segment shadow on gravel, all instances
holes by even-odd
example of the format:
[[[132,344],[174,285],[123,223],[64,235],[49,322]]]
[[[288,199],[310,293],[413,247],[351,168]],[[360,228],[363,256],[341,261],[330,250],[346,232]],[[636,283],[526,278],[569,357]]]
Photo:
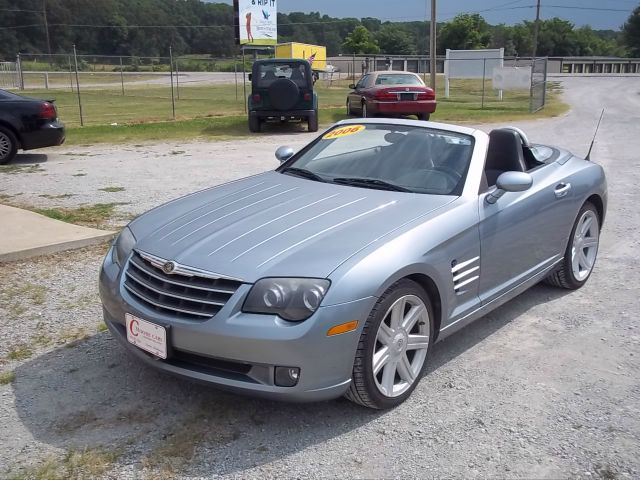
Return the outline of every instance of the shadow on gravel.
[[[272,121],[268,121],[263,123],[261,127],[261,133],[274,134],[286,134],[309,133],[307,127],[307,121],[302,121],[298,122],[296,121],[288,122]],[[323,130],[321,128],[316,135]]]
[[[552,287],[541,283],[531,288],[492,312],[470,324],[441,342],[435,344],[431,352],[426,375],[438,368],[480,342],[513,321],[533,307],[562,297],[568,294],[569,290]]]
[[[31,164],[44,163],[48,160],[48,156],[45,154],[37,153],[20,153],[11,161],[10,165],[24,165]]]
[[[144,458],[142,464],[161,467],[167,458],[184,458],[174,467],[177,473],[188,474],[191,456],[197,451],[198,473],[237,474],[249,468],[291,455],[313,445],[321,443],[363,426],[385,413],[360,408],[343,399],[317,404],[294,404],[278,403],[226,394],[207,387],[158,373],[129,358],[108,333],[104,332],[69,348],[61,348],[26,362],[16,369],[14,388],[16,409],[21,420],[37,441],[64,448],[116,448],[127,455],[130,463]],[[432,350],[429,371],[433,371],[480,342],[534,306],[563,295],[562,290],[537,286],[438,345]]]

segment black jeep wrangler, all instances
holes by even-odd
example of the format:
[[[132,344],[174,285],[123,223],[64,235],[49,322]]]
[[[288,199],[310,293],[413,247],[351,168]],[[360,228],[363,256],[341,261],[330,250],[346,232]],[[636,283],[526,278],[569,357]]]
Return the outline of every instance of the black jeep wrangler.
[[[267,120],[278,120],[282,122],[293,120],[307,121],[309,131],[314,132],[318,130],[318,107],[317,96],[313,89],[314,77],[310,65],[306,60],[290,59],[267,59],[254,62],[251,76],[252,90],[248,100],[249,128],[251,132],[260,132],[262,123]]]

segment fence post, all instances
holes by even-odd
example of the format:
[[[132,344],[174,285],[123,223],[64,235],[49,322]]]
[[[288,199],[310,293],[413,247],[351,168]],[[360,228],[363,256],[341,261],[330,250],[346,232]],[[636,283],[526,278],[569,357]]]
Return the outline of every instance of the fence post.
[[[170,76],[171,90],[172,112],[173,119],[175,122],[176,117],[175,110],[175,100],[174,96],[173,79],[173,65],[172,48],[170,45],[169,49],[170,59]]]
[[[178,101],[180,99],[179,84],[179,58],[177,58],[175,62],[176,80],[176,91]]]
[[[49,73],[47,72],[44,73],[45,89],[48,90],[49,88]]]
[[[485,84],[486,64],[486,58],[483,58],[483,67],[482,88],[482,92],[481,109],[484,109],[485,91]]]
[[[548,65],[548,58],[544,58],[544,64],[543,91],[543,95],[542,106],[544,107],[546,104],[546,91],[547,85]]]
[[[243,98],[244,112],[246,115],[247,111],[247,105],[248,99],[247,101],[246,82],[246,77],[245,56],[245,49],[246,48],[242,47],[242,54],[243,86]]]
[[[121,86],[122,95],[124,96],[125,94],[124,85],[123,66],[122,57],[119,57],[120,68]]]
[[[73,85],[72,64],[71,66],[71,57],[72,56],[68,55],[68,61],[69,73],[70,87],[72,94],[74,90]]]
[[[79,82],[78,70],[77,55],[76,46],[77,45],[73,44],[73,50],[75,67],[76,87],[78,101],[81,127],[84,126],[83,114],[81,96]]]
[[[16,61],[19,79],[19,86],[20,90],[24,90],[24,79],[22,67],[21,62],[21,56],[19,52],[17,55],[17,61]]]
[[[238,99],[238,87],[237,68],[237,62],[235,56],[234,57],[234,71],[235,91],[235,96],[236,102]]]

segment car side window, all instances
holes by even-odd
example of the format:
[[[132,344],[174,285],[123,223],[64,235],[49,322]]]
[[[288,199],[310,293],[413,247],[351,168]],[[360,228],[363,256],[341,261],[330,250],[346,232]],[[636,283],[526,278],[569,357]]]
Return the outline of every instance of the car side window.
[[[365,75],[360,79],[356,85],[356,89],[361,89],[366,87],[367,81],[369,77],[369,75]]]

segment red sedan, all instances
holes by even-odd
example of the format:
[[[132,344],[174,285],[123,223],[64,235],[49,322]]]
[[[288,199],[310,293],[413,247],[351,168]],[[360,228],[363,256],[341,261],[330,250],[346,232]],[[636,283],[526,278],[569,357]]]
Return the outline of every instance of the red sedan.
[[[349,93],[346,106],[348,115],[360,115],[364,117],[379,115],[385,116],[406,115],[415,115],[421,120],[429,120],[430,116],[436,109],[435,93],[431,88],[427,87],[419,76],[411,72],[399,71],[379,71],[366,74],[355,84],[349,86],[353,91]]]

